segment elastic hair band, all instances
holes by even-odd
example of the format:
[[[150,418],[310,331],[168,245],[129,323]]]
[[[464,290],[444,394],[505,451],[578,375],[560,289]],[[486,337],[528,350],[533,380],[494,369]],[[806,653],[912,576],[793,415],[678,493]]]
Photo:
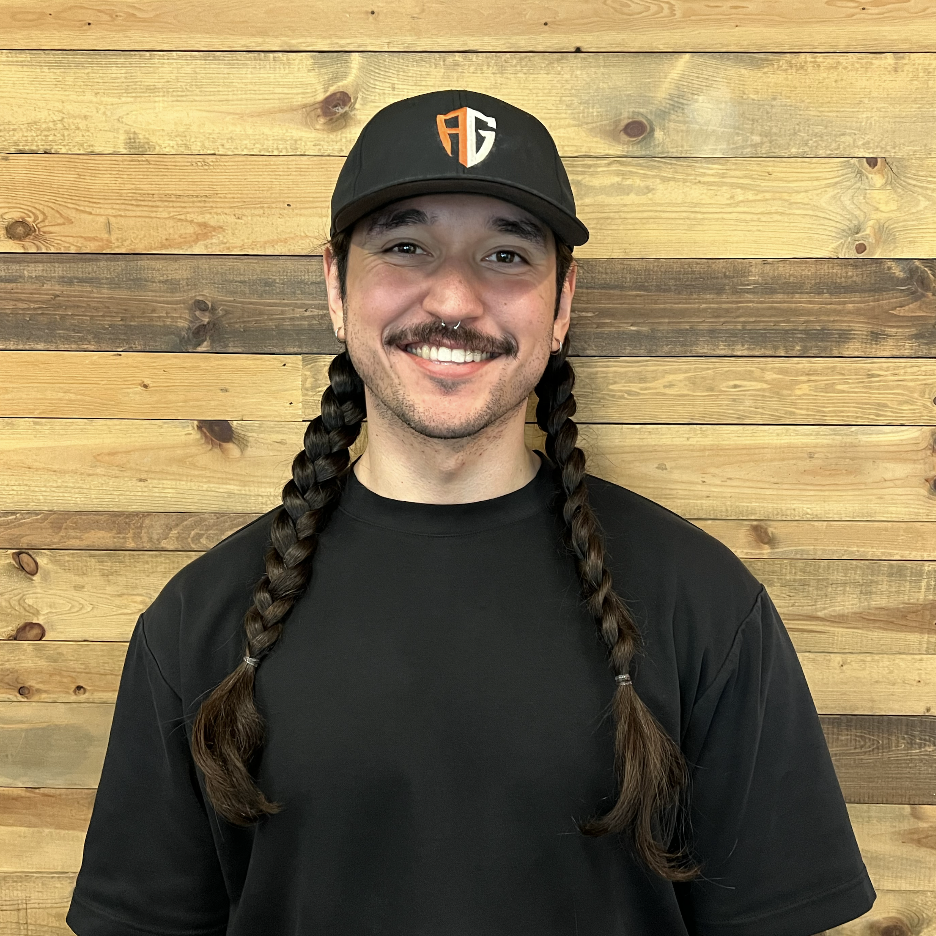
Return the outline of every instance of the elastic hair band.
[[[628,674],[620,674],[615,677],[616,682],[621,685],[631,685],[632,683],[631,676]]]
[[[248,656],[244,656],[243,661],[248,664],[252,666],[257,667],[261,659],[257,658]]]

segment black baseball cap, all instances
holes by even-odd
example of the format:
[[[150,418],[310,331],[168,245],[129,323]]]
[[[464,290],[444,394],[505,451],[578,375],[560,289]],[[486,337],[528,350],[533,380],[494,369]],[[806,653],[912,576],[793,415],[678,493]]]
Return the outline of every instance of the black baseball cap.
[[[570,247],[586,243],[589,231],[577,218],[572,190],[555,144],[547,128],[534,116],[497,98],[468,90],[441,90],[399,100],[378,111],[362,129],[340,171],[331,203],[331,236],[344,229],[373,210],[400,199],[431,193],[475,193],[489,195],[514,203],[544,221]]]

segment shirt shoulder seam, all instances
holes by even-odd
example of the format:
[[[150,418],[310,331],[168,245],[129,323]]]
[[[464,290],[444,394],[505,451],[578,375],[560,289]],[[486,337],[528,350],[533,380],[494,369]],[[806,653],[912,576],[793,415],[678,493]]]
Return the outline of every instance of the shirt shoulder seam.
[[[144,648],[147,654],[152,661],[161,679],[167,688],[171,690],[181,702],[181,696],[165,675],[158,659],[149,645],[145,630],[145,617],[142,612],[139,617],[141,639]]]

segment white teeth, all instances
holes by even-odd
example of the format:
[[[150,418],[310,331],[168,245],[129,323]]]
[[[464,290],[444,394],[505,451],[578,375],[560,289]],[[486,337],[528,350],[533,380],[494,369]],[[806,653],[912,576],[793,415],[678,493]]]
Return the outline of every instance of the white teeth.
[[[492,358],[492,354],[487,352],[471,351],[461,348],[453,348],[425,345],[413,345],[406,347],[408,352],[428,360],[456,363],[467,363],[478,362]]]

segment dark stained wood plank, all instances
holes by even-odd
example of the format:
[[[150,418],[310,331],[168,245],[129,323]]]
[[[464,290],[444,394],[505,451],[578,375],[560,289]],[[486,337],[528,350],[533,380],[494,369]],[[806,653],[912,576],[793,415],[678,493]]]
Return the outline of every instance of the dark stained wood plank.
[[[821,715],[820,719],[846,801],[853,803],[892,803],[936,805],[936,716],[915,716]]]
[[[572,348],[576,355],[671,356],[725,355],[930,357],[936,354],[936,259],[871,259],[779,260],[701,259],[581,260],[574,309]],[[181,351],[333,354],[341,350],[329,326],[320,257],[28,253],[16,255],[0,253],[0,349]]]

